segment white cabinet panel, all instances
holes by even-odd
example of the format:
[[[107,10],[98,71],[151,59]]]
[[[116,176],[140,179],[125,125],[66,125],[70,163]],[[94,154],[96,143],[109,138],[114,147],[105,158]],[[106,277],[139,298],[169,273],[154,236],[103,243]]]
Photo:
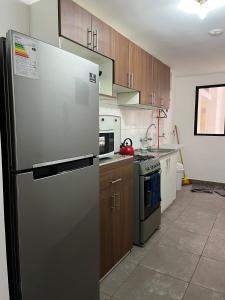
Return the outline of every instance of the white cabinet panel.
[[[160,159],[161,169],[161,210],[162,212],[170,206],[175,199],[176,197],[176,173],[177,157],[177,153],[174,153],[170,155]]]

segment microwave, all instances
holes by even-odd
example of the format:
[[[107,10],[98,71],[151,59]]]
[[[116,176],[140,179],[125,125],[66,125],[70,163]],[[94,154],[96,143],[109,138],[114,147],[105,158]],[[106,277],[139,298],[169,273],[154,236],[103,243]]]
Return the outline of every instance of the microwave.
[[[112,157],[114,154],[114,131],[110,130],[108,131],[100,131],[99,134],[99,158],[103,158]]]

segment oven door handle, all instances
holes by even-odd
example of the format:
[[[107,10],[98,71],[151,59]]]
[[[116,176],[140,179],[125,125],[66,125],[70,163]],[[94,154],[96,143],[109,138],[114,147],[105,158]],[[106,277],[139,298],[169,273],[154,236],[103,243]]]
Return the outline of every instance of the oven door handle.
[[[151,179],[151,175],[149,176],[144,176],[144,181],[149,181]],[[158,173],[161,174],[161,170],[159,170]],[[155,173],[154,172],[154,174],[155,174]]]

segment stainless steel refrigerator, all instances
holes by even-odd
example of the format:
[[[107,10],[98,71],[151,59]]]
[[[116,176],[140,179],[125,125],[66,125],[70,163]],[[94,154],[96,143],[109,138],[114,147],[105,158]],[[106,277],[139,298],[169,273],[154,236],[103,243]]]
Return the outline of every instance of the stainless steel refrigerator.
[[[98,300],[99,260],[99,212],[98,197],[99,190],[98,151],[98,66],[86,60],[40,41],[13,31],[8,31],[6,39],[1,38],[0,45],[1,138],[2,142],[4,185],[4,198],[10,297],[14,300]]]

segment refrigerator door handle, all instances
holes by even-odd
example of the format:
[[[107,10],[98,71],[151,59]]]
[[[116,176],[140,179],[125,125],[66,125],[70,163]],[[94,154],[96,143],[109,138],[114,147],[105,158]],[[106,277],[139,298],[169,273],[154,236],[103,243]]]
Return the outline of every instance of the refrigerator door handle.
[[[33,169],[48,166],[59,164],[61,164],[69,162],[76,161],[88,158],[92,158],[96,157],[92,154],[88,155],[87,155],[71,158],[65,159],[54,161],[47,162],[36,164],[33,165]]]
[[[78,158],[74,158],[73,160],[69,159],[65,160],[57,161],[53,163],[48,163],[39,165],[39,167],[33,168],[33,179],[35,180],[44,178],[56,175],[63,173],[93,166],[98,164],[99,159],[95,157],[92,155],[86,155],[88,156],[83,156]]]

